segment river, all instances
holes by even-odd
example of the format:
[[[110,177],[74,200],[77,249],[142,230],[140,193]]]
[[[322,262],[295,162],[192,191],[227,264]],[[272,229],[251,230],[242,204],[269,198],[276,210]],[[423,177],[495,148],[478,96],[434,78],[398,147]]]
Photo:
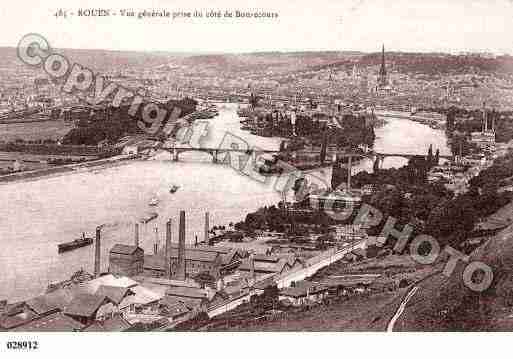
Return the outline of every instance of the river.
[[[271,185],[257,182],[247,176],[242,176],[229,166],[212,163],[210,155],[190,152],[180,154],[181,162],[171,162],[169,154],[163,153],[148,161],[134,161],[125,165],[24,182],[15,182],[0,185],[0,239],[2,247],[0,254],[0,299],[19,300],[40,294],[49,283],[69,278],[70,274],[81,268],[93,272],[94,245],[62,254],[57,254],[57,244],[77,238],[83,231],[93,237],[96,225],[103,224],[101,254],[101,270],[107,271],[108,250],[116,243],[133,243],[133,222],[150,209],[159,213],[158,219],[141,228],[141,247],[150,254],[157,239],[154,229],[157,224],[159,244],[163,246],[165,223],[168,218],[176,219],[180,210],[185,210],[187,217],[187,241],[193,242],[195,234],[202,240],[205,210],[211,213],[211,225],[240,221],[247,213],[265,205],[276,204],[281,198]],[[388,118],[386,125],[376,130],[375,149],[379,152],[426,154],[430,143],[443,154],[450,154],[444,132],[408,120]],[[235,104],[221,104],[219,116],[209,121],[209,135],[204,142],[205,146],[217,146],[227,131],[262,149],[277,149],[281,139],[257,137],[240,130]],[[406,160],[399,158],[387,158],[383,167],[402,166]],[[329,168],[315,172],[328,181],[331,175]],[[150,208],[147,203],[156,195],[160,200],[158,207]],[[373,167],[371,161],[364,161],[357,166],[359,170]],[[169,194],[169,188],[173,183],[181,187],[175,194]],[[173,241],[177,239],[177,224],[173,221]]]

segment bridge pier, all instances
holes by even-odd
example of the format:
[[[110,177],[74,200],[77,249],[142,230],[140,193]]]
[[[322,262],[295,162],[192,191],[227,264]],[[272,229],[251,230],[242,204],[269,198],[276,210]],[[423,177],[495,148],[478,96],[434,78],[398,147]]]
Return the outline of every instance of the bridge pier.
[[[172,160],[176,162],[179,161],[179,153],[177,149],[173,149],[172,156]]]
[[[213,163],[218,163],[218,151],[216,150],[211,152],[213,160]]]

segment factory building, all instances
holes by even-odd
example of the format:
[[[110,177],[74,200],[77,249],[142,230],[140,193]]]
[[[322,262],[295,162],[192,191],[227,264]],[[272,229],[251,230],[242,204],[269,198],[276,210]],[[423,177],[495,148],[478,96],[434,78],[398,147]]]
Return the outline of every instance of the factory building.
[[[115,275],[131,277],[141,274],[143,272],[144,254],[144,250],[138,246],[132,245],[117,244],[109,251],[109,272]]]

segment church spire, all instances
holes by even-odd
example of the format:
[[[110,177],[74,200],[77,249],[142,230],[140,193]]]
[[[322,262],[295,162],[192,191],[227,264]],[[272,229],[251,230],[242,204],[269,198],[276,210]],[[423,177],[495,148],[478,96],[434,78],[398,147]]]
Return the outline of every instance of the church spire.
[[[384,44],[382,44],[382,57],[381,66],[384,70],[385,66],[385,51]]]
[[[385,54],[385,50],[384,45],[383,43],[382,48],[381,67],[380,67],[378,79],[379,86],[381,86],[383,87],[388,85],[387,72],[386,73]]]

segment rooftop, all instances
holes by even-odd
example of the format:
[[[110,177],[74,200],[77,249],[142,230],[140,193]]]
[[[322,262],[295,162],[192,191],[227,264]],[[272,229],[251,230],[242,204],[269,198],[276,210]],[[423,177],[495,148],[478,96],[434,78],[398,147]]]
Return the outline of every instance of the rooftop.
[[[77,293],[74,297],[70,304],[65,308],[65,314],[84,317],[92,317],[101,306],[105,302],[106,298],[105,296],[100,296],[92,294],[82,293]]]
[[[20,332],[61,332],[78,331],[82,329],[84,325],[77,321],[76,321],[60,312],[54,313],[32,321],[28,323],[13,329],[13,331]]]
[[[115,244],[110,251],[110,253],[124,254],[129,255],[134,254],[137,249],[141,249],[140,248],[135,246],[135,245]]]
[[[196,298],[207,298],[207,292],[203,289],[199,288],[183,287],[171,287],[166,290],[166,295],[169,296],[181,297]]]
[[[102,322],[96,322],[91,325],[83,330],[87,332],[118,332],[125,331],[131,328],[131,324],[125,320],[122,316],[116,315]]]
[[[119,305],[125,296],[130,295],[135,293],[132,290],[126,287],[122,287],[105,285],[100,285],[95,294],[97,296],[102,297],[106,297],[117,305]]]
[[[318,283],[311,282],[307,281],[302,281],[295,283],[295,287],[288,287],[284,288],[280,291],[280,295],[292,297],[300,297],[307,296],[307,294],[314,294],[328,290],[328,286]]]

